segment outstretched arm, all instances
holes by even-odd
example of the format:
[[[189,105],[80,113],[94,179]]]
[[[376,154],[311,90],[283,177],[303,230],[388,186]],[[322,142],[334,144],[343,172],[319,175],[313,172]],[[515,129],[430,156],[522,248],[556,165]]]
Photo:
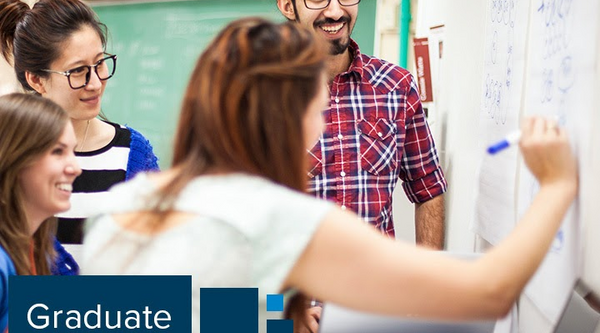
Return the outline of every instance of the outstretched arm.
[[[512,304],[542,261],[577,191],[577,177],[576,164],[565,133],[539,119],[535,121],[527,121],[523,129],[521,147],[526,163],[540,183],[540,189],[529,209],[512,233],[501,243],[477,261],[463,261],[448,257],[436,251],[430,251],[385,238],[372,228],[360,222],[355,215],[337,209],[330,212],[318,228],[312,240],[289,274],[284,287],[295,287],[322,300],[334,302],[354,309],[385,314],[408,315],[446,319],[469,319],[499,317],[508,312]]]

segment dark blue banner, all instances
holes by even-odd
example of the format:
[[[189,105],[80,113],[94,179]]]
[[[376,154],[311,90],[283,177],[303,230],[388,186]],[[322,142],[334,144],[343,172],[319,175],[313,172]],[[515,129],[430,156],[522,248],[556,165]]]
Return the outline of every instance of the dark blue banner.
[[[9,280],[9,332],[27,333],[32,332],[85,332],[106,333],[134,331],[139,332],[191,332],[191,293],[192,289],[190,276],[11,276]]]

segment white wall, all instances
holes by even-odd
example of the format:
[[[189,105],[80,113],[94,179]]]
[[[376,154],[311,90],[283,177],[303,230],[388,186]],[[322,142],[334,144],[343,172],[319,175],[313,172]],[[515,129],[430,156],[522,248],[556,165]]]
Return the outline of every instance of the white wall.
[[[13,69],[10,64],[6,62],[4,58],[0,54],[0,96],[11,92],[20,91],[21,87],[17,80]],[[31,6],[38,0],[21,0]]]
[[[0,95],[3,95],[12,92],[16,91],[19,86],[18,82],[15,75],[12,67],[5,61],[3,57],[0,56]]]
[[[476,157],[480,155],[476,151],[478,144],[473,139],[473,131],[477,131],[483,82],[482,78],[484,50],[484,33],[472,33],[484,30],[484,1],[478,0],[420,0],[417,21],[417,32],[426,34],[430,26],[445,25],[444,48],[444,68],[441,69],[442,77],[440,98],[444,101],[438,108],[439,114],[437,118],[441,129],[441,146],[444,153],[444,165],[449,185],[449,189],[446,200],[448,237],[447,244],[448,250],[463,252],[471,251],[474,247],[474,235],[470,230],[470,225],[474,215],[475,207],[476,172],[478,163]]]
[[[431,26],[445,25],[444,48],[444,66],[441,70],[441,92],[434,91],[435,98],[443,102],[434,109],[432,128],[441,160],[449,185],[445,198],[446,202],[446,250],[460,252],[471,252],[474,248],[474,234],[469,230],[474,212],[476,181],[474,175],[478,161],[474,160],[477,144],[472,139],[472,131],[477,129],[482,85],[474,82],[482,82],[481,76],[483,71],[483,33],[472,33],[484,30],[485,2],[478,0],[412,0],[413,18],[411,36],[423,37],[428,35]],[[399,187],[395,194],[394,216],[398,227],[398,236],[402,239],[414,241],[413,209]],[[391,48],[383,41],[391,39],[390,29],[382,29],[378,27],[381,43],[377,49],[384,59],[397,63],[398,55],[398,44],[389,43]],[[391,10],[397,12],[400,0],[379,0],[378,11],[378,20],[385,20]],[[414,63],[412,55],[409,59],[409,70],[414,73]]]

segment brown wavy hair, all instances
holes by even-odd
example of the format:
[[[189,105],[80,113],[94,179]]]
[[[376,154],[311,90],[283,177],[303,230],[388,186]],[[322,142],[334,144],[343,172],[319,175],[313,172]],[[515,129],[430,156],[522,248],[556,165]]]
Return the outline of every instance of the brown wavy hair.
[[[276,24],[261,18],[247,18],[231,22],[211,43],[199,59],[192,73],[184,98],[177,130],[172,165],[182,170],[163,193],[169,195],[176,194],[194,177],[214,171],[241,172],[261,176],[293,189],[304,191],[306,187],[305,151],[302,124],[308,106],[318,91],[325,60],[327,47],[322,40],[309,30],[290,22]]]
[[[0,97],[0,165],[0,244],[12,260],[19,275],[32,275],[32,267],[29,257],[31,242],[29,226],[24,207],[24,193],[19,181],[19,174],[37,160],[57,143],[65,128],[69,119],[65,111],[56,104],[48,99],[29,94],[15,93]],[[49,217],[40,226],[33,236],[34,256],[35,265],[38,275],[48,275],[51,271],[51,266],[54,261],[54,234],[56,227],[55,218]]]
[[[80,0],[40,0],[30,9],[27,4],[19,0],[0,0],[0,49],[3,56],[9,63],[13,63],[17,78],[26,92],[35,90],[26,82],[25,71],[47,78],[50,74],[42,70],[49,69],[53,62],[60,57],[62,44],[74,33],[78,31],[84,26],[88,26],[97,32],[103,46],[105,48],[107,30],[104,24],[100,22],[91,8]]]
[[[179,172],[168,185],[161,189],[156,210],[159,222],[168,212],[161,208],[170,207],[176,196],[186,184],[196,176],[213,172],[240,172],[261,176],[292,189],[304,192],[306,188],[306,150],[303,129],[303,119],[311,102],[320,88],[328,47],[326,42],[309,30],[293,22],[288,22],[276,24],[260,18],[247,18],[232,22],[218,34],[199,59],[192,73],[183,102],[175,142],[173,165]],[[287,316],[295,319],[296,324],[304,320],[306,297],[298,293],[288,307]]]

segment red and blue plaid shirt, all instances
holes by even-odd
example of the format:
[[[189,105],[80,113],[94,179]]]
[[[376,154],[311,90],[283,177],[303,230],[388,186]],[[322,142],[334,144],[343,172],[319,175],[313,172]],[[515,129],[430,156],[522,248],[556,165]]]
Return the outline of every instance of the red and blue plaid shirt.
[[[330,86],[331,102],[329,109],[323,114],[326,125],[318,143],[309,151],[309,192],[317,197],[336,202],[343,209],[350,209],[389,236],[395,236],[392,213],[392,193],[399,178],[403,181],[402,186],[410,201],[421,203],[445,192],[447,185],[421,104],[416,83],[409,72],[395,65],[376,58],[361,54],[357,44],[352,40],[350,47],[354,59],[348,71],[337,75]]]

